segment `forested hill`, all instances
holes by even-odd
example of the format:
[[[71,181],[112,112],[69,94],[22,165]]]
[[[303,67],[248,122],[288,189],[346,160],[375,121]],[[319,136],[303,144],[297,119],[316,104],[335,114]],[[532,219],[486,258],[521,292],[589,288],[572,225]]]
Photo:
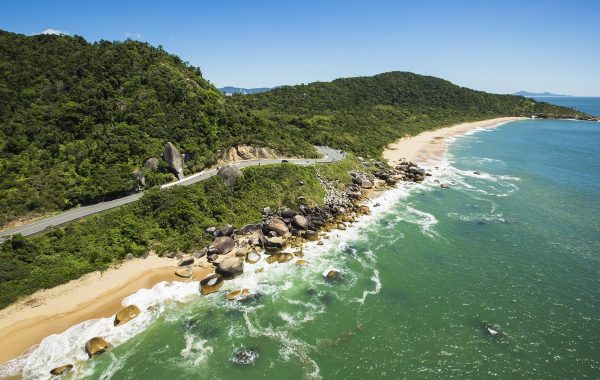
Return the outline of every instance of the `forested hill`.
[[[582,114],[567,108],[560,107],[518,96],[492,94],[460,87],[442,79],[405,72],[390,72],[373,76],[338,79],[331,82],[317,82],[304,85],[279,87],[264,93],[233,97],[234,101],[261,112],[282,127],[299,130],[308,141],[317,142],[367,155],[378,155],[388,143],[406,134],[415,134],[421,131],[457,122],[503,116],[526,116],[537,115],[549,117],[574,117]]]
[[[151,157],[160,157],[165,141],[171,141],[191,160],[186,164],[188,172],[197,170],[213,160],[217,150],[241,143],[271,146],[283,152],[301,154],[312,149],[309,144],[290,135],[281,135],[264,121],[236,105],[225,102],[225,97],[201,75],[201,71],[159,48],[135,41],[87,43],[82,37],[47,35],[27,36],[0,31],[0,227],[7,221],[28,213],[58,210],[117,196],[134,190],[136,183],[132,172]],[[149,185],[166,180],[167,172],[147,173]]]

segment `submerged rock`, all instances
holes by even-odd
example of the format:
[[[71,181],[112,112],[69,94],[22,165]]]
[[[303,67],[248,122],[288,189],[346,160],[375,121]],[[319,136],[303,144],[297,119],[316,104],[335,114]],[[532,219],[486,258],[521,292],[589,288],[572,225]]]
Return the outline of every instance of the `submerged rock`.
[[[87,341],[85,347],[86,352],[89,358],[94,358],[98,356],[107,351],[109,347],[109,343],[101,337],[94,337]]]
[[[294,259],[294,255],[291,253],[282,253],[278,255],[277,260],[280,263],[282,263],[290,261]]]
[[[341,272],[335,269],[332,269],[325,271],[323,274],[326,280],[331,281],[337,281],[342,279],[342,275]]]
[[[234,290],[230,292],[225,297],[229,300],[242,300],[252,295],[251,294],[249,290],[250,289],[245,288],[244,289],[238,290]]]
[[[239,365],[249,365],[254,364],[257,360],[259,356],[259,351],[255,348],[239,348],[234,351],[230,359],[232,363]]]
[[[497,338],[502,338],[506,336],[500,329],[500,326],[494,324],[484,323],[483,322],[482,327],[485,333],[486,333],[492,337]]]
[[[219,290],[223,286],[224,280],[221,275],[215,273],[206,277],[200,281],[200,291],[202,295],[205,295],[213,293]]]
[[[124,324],[137,317],[142,311],[135,305],[129,305],[121,310],[115,315],[114,322],[114,326],[120,326]]]
[[[56,376],[60,376],[65,374],[70,371],[73,367],[73,365],[71,364],[67,364],[55,368],[50,371],[50,374]]]

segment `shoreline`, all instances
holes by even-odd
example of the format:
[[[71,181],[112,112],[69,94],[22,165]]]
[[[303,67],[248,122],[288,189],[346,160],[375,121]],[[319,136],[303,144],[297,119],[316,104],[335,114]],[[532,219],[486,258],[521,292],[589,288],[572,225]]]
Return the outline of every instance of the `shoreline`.
[[[420,165],[429,166],[441,163],[446,153],[451,138],[461,135],[475,129],[491,129],[512,121],[523,120],[529,119],[524,117],[503,117],[472,122],[467,122],[431,131],[426,131],[414,136],[407,136],[387,146],[383,153],[383,156],[390,166],[394,167],[402,161],[410,161]]]
[[[104,272],[95,272],[51,289],[39,291],[15,303],[0,311],[0,343],[4,347],[0,354],[0,365],[18,357],[41,342],[47,336],[63,332],[75,325],[84,321],[112,316],[122,308],[122,300],[144,288],[151,288],[162,281],[192,281],[201,279],[212,272],[212,268],[200,266],[194,268],[194,276],[189,279],[178,278],[174,273],[177,266],[177,260],[152,255],[145,259],[136,259],[125,262]],[[507,117],[460,124],[432,131],[427,131],[415,136],[403,138],[388,146],[383,155],[392,167],[404,159],[420,164],[426,164],[438,161],[444,157],[450,138],[467,132],[474,129],[493,128],[511,121],[526,119],[517,117]],[[375,198],[382,193],[373,189],[366,196],[367,200]]]
[[[144,288],[150,288],[163,281],[186,281],[174,274],[177,264],[176,260],[151,255],[144,259],[134,259],[123,263],[104,272],[95,272],[87,274],[80,278],[50,289],[41,290],[15,303],[0,311],[0,343],[2,347],[0,354],[0,365],[16,358],[38,344],[47,336],[63,332],[75,325],[88,320],[113,316],[121,309],[124,298]],[[203,277],[212,270],[201,268],[195,268],[194,277]]]

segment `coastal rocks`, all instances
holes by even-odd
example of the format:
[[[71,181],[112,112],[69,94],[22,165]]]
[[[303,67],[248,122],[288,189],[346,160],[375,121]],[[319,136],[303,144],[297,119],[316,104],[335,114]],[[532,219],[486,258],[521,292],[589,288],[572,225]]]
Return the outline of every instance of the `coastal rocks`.
[[[87,341],[85,346],[85,350],[89,358],[94,358],[100,355],[108,350],[109,346],[108,342],[101,337],[94,337]]]
[[[259,261],[261,257],[258,253],[254,252],[249,252],[246,256],[246,262],[250,264],[254,264],[258,262]]]
[[[274,218],[270,220],[266,222],[265,221],[264,228],[265,232],[275,232],[277,235],[282,236],[289,232],[289,228],[281,218]]]
[[[178,267],[181,267],[193,265],[195,261],[194,257],[189,256],[181,259],[178,263]]]
[[[229,236],[222,236],[216,238],[208,248],[207,253],[209,256],[214,254],[221,255],[225,254],[229,252],[233,249],[235,245],[235,241]]]
[[[216,268],[216,272],[221,275],[225,279],[232,279],[238,276],[243,273],[243,262],[240,258],[236,257],[228,257],[222,261],[217,264]]]
[[[270,253],[275,253],[279,251],[284,248],[285,244],[285,240],[281,237],[274,237],[270,238],[267,238],[263,240],[263,245],[266,251]]]
[[[191,267],[187,266],[188,267],[181,267],[175,270],[175,275],[182,278],[191,278],[193,274],[193,271]]]
[[[243,173],[238,167],[231,165],[227,165],[222,167],[218,170],[217,175],[222,178],[227,186],[233,187],[237,178],[243,177]]]
[[[219,235],[222,236],[232,236],[234,232],[234,227],[231,225],[227,225],[218,230]]]
[[[232,354],[231,359],[230,357],[231,362],[237,365],[249,365],[254,364],[257,360],[259,356],[259,351],[255,348],[237,348]]]
[[[308,229],[309,225],[309,221],[308,220],[305,216],[298,214],[293,217],[292,222],[294,226],[302,230],[304,230]]]
[[[359,216],[365,215],[369,215],[370,213],[370,208],[366,205],[362,205],[357,208],[356,213]]]
[[[369,189],[373,188],[374,185],[373,184],[369,179],[358,177],[354,177],[352,181],[359,186],[364,189]]]
[[[63,375],[72,370],[73,366],[72,364],[65,364],[67,365],[62,365],[51,370],[50,373],[50,374],[55,376],[59,376]]]
[[[249,289],[245,288],[244,289],[238,290],[234,290],[226,294],[226,298],[231,301],[236,300],[243,300],[251,296]]]
[[[224,280],[221,275],[215,273],[210,275],[206,277],[200,281],[200,291],[202,295],[207,295],[215,292],[219,290],[224,284]]]
[[[342,279],[342,275],[340,271],[335,269],[332,269],[325,271],[323,274],[326,280],[331,281],[338,281]]]
[[[115,327],[120,326],[124,324],[137,317],[142,311],[135,305],[129,305],[118,312],[115,316],[113,323]]]
[[[156,158],[152,157],[145,161],[144,166],[143,164],[144,168],[145,168],[150,171],[154,171],[158,170],[159,164],[159,160]]]
[[[180,181],[184,178],[183,170],[184,160],[183,156],[175,146],[171,142],[167,142],[164,147],[163,155],[169,166],[177,176]]]
[[[309,241],[317,241],[318,239],[318,232],[317,232],[313,230],[305,230],[303,234],[304,238],[308,240]]]
[[[448,189],[450,186],[447,184],[440,184],[440,188],[443,189]]]

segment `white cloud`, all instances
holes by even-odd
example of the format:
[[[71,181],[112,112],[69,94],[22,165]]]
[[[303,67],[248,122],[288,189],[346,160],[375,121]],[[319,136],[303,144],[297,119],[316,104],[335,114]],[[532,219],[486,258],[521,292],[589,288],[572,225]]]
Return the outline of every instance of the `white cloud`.
[[[144,38],[143,34],[126,32],[125,34],[124,32],[124,36],[128,38],[135,39],[139,39]]]
[[[39,33],[40,34],[59,35],[68,35],[68,33],[62,30],[50,28],[48,28]]]

